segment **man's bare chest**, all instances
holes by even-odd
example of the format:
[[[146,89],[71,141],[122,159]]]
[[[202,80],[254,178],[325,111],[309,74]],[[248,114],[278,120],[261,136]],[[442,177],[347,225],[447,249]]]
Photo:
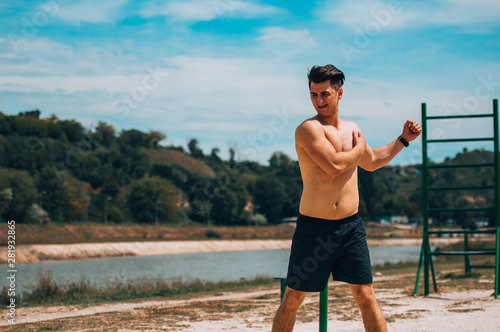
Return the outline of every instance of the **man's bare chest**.
[[[352,149],[353,145],[353,138],[352,133],[353,129],[347,126],[341,129],[337,129],[333,127],[329,126],[324,127],[326,139],[332,144],[336,151],[348,151]]]

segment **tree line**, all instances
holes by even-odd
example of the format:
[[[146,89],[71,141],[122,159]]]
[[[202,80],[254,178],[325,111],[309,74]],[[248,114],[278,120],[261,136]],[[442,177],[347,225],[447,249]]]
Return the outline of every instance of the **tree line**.
[[[298,162],[279,151],[272,154],[267,165],[245,160],[237,160],[237,151],[229,150],[229,161],[219,157],[220,150],[215,147],[209,153],[203,152],[196,138],[190,139],[186,150],[180,146],[166,146],[159,144],[166,139],[166,135],[157,131],[144,132],[134,129],[117,132],[114,127],[101,121],[93,129],[87,129],[75,120],[63,120],[54,115],[45,118],[36,110],[12,115],[0,114],[0,214],[2,218],[27,223],[63,223],[80,222],[117,223],[132,222],[149,224],[158,223],[206,223],[222,225],[235,225],[277,223],[288,217],[297,216],[302,186]],[[360,201],[360,213],[371,220],[387,215],[404,215],[415,221],[421,216],[421,185],[419,165],[406,166],[388,166],[373,173],[359,170]],[[451,193],[433,198],[433,204],[481,205],[490,198],[487,193],[473,196],[459,196]],[[467,178],[472,175],[453,170],[430,177],[439,186],[452,182],[456,176]],[[458,162],[464,158],[470,161],[491,159],[491,153],[484,151],[465,152],[445,162]],[[446,215],[436,217],[436,222],[444,223],[452,217],[465,225],[472,222],[474,215]],[[488,170],[478,174],[485,184],[492,178]]]

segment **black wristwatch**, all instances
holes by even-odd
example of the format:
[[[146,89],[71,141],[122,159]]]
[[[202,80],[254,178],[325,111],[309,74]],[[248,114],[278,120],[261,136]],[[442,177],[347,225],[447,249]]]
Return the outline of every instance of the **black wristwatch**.
[[[405,147],[408,147],[409,145],[408,141],[405,140],[402,136],[401,134],[398,138]]]

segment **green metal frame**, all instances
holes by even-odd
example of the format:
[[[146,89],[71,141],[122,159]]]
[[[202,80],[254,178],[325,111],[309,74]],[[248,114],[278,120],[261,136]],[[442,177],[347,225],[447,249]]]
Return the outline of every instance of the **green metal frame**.
[[[422,264],[424,268],[424,294],[429,295],[430,284],[429,280],[431,269],[433,279],[434,289],[437,293],[437,287],[432,257],[438,255],[464,255],[465,273],[470,273],[472,268],[495,268],[495,286],[494,295],[497,300],[500,286],[499,270],[500,266],[500,161],[498,99],[493,99],[493,113],[489,114],[458,115],[448,116],[427,116],[427,109],[426,104],[422,102],[422,171],[423,193],[423,238],[415,286],[414,295],[418,294]],[[494,141],[494,163],[463,164],[445,165],[428,165],[428,143],[469,142],[474,141]],[[493,127],[494,137],[455,139],[427,139],[427,121],[437,119],[470,118],[493,117]],[[444,231],[440,230],[434,231],[429,231],[429,212],[464,211],[487,211],[494,210],[495,214],[495,228],[490,230],[450,230]],[[473,186],[428,187],[428,170],[436,168],[458,168],[461,167],[494,167],[495,186]],[[439,190],[473,190],[476,189],[495,189],[495,201],[492,207],[486,208],[429,208],[428,192]],[[444,252],[432,252],[428,236],[434,234],[464,234],[464,251]],[[469,247],[469,234],[490,233],[495,234],[496,246],[494,250],[483,249],[471,251]],[[470,264],[469,255],[495,255],[495,266],[476,266]]]
[[[328,283],[324,290],[320,292],[319,313],[319,332],[327,332],[328,314]],[[280,280],[280,298],[282,302],[286,287],[286,278],[277,277],[273,279]]]

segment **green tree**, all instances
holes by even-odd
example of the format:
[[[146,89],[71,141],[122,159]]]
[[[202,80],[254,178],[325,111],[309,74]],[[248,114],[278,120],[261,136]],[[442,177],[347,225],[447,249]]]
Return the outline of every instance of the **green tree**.
[[[2,176],[3,169],[0,169],[0,215],[5,215],[6,210],[7,210],[12,199],[12,189],[8,186],[9,184],[7,178]]]
[[[3,185],[3,191],[11,197],[7,202],[3,209],[3,216],[7,219],[12,219],[19,223],[31,222],[33,220],[29,220],[30,212],[38,197],[36,187],[32,177],[25,171],[0,169],[0,181]]]
[[[245,224],[249,222],[248,221],[249,216],[245,213],[244,209],[250,199],[250,195],[246,187],[244,180],[240,174],[236,174],[231,177],[230,182],[227,188],[235,195],[236,201],[236,215],[233,223]]]
[[[269,161],[269,169],[284,186],[284,191],[282,216],[285,217],[298,215],[299,206],[301,193],[302,193],[302,182],[299,165],[297,161],[293,161],[289,156],[282,152],[278,151],[278,152],[273,153]]]
[[[63,133],[65,135],[69,142],[74,143],[84,140],[85,136],[85,132],[83,127],[80,123],[75,120],[63,120],[58,122],[59,132]]]
[[[258,212],[266,216],[268,222],[273,223],[279,222],[283,215],[283,210],[285,191],[285,186],[276,177],[271,174],[266,174],[259,177],[256,182],[256,186],[254,195],[255,199],[255,203],[258,208]]]
[[[66,198],[67,192],[67,188],[65,184],[63,171],[61,171],[59,178],[55,170],[49,166],[45,166],[41,171],[38,176],[37,190],[40,198],[39,203],[43,209],[48,213],[50,219],[56,221],[63,221],[62,203]]]
[[[34,110],[32,111],[27,111],[19,113],[19,116],[31,117],[35,119],[39,119],[41,112],[38,110]]]
[[[99,121],[96,127],[96,128],[95,132],[91,135],[93,143],[96,144],[100,144],[106,147],[110,146],[115,142],[116,138],[116,132],[114,127],[110,125],[105,122]]]
[[[363,202],[364,200],[367,216],[373,218],[379,216],[376,206],[377,202],[375,202],[380,200],[381,196],[379,196],[379,186],[375,185],[374,180],[374,176],[372,172],[368,172],[361,168],[358,168],[358,182],[360,198]]]
[[[188,144],[188,148],[191,156],[195,158],[199,158],[200,159],[204,157],[204,156],[203,152],[201,148],[199,148],[199,143],[197,139],[194,138],[190,140]]]
[[[403,208],[403,211],[406,216],[411,220],[416,219],[421,213],[421,206],[413,202],[407,202]]]
[[[149,177],[145,177],[131,182],[129,189],[129,193],[127,197],[127,206],[134,221],[142,223],[154,223],[156,218],[160,221],[167,221],[177,216],[177,209],[176,205],[177,199],[177,189],[167,180],[157,176]]]
[[[9,144],[8,140],[4,137],[5,136],[0,135],[0,167],[7,167],[10,161],[9,159],[10,157],[7,152],[8,151],[7,144]]]
[[[210,157],[213,161],[217,162],[221,162],[222,161],[220,157],[217,155],[220,153],[220,149],[216,147],[211,149]]]
[[[215,222],[215,223],[220,225],[225,224],[231,224],[235,223],[238,216],[238,201],[236,195],[230,190],[226,186],[220,189],[219,193],[214,201],[212,202],[211,217]]]
[[[118,140],[120,144],[125,145],[132,148],[147,147],[149,147],[149,141],[147,136],[148,135],[136,129],[132,129],[130,130],[122,130],[120,133]]]
[[[164,134],[158,131],[150,130],[150,131],[147,135],[147,140],[151,145],[153,148],[157,148],[159,143],[160,142],[166,139],[167,136]]]
[[[64,189],[65,195],[60,201],[60,203],[64,221],[82,221],[86,219],[86,213],[89,207],[91,201],[89,196],[90,186],[88,183],[84,183],[72,177],[68,174],[64,174]]]
[[[190,220],[195,221],[200,223],[204,223],[208,224],[210,222],[212,205],[208,199],[204,200],[202,199],[196,198],[190,200],[190,206],[186,210],[186,215]]]

